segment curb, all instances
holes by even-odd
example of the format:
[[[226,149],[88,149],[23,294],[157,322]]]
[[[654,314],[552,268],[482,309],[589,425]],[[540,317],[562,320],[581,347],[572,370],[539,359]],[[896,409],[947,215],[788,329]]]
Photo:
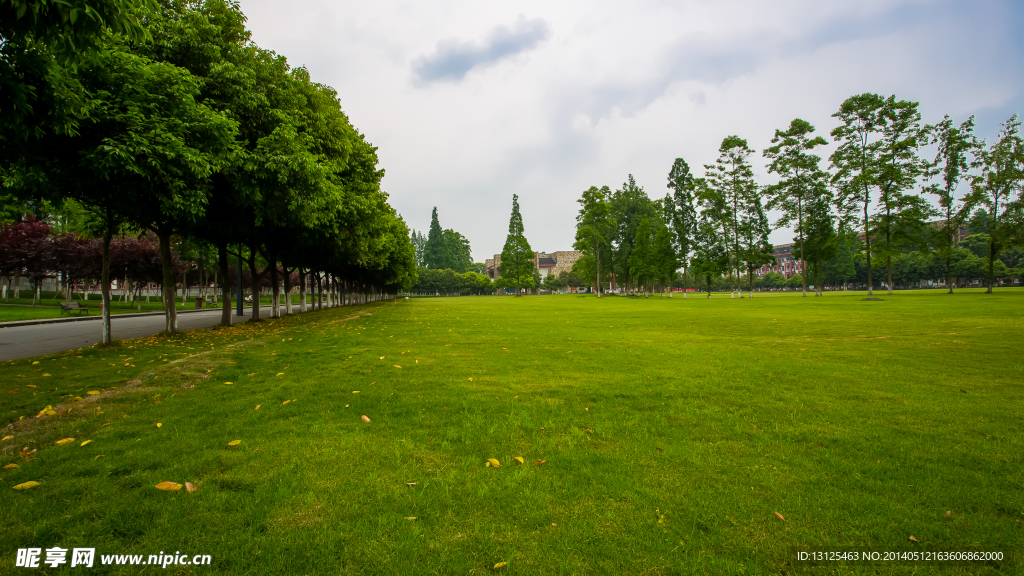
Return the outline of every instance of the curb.
[[[45,318],[30,320],[3,322],[0,322],[0,329],[4,328],[72,322],[101,320],[103,315],[97,315],[93,316],[80,316],[61,318]],[[157,312],[131,313],[111,315],[111,320],[119,318],[128,318],[152,316],[165,316],[164,310]],[[177,314],[183,314],[203,312],[219,312],[221,308],[205,308],[196,310],[179,310]],[[236,308],[232,307],[232,315]],[[251,310],[251,306],[246,308]]]

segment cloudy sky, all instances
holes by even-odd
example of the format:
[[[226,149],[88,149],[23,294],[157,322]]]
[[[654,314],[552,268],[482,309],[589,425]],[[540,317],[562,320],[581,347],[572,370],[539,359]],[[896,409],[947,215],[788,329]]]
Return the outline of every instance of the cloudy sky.
[[[992,136],[1011,113],[1024,111],[1024,3],[1013,0],[935,1],[923,0],[787,1],[747,0],[587,2],[340,2],[336,0],[241,0],[255,43],[286,56],[293,66],[307,66],[315,80],[335,87],[354,125],[377,146],[391,203],[414,229],[427,230],[432,207],[437,206],[442,227],[455,229],[470,239],[477,262],[502,251],[513,194],[519,195],[527,236],[535,250],[571,250],[579,194],[591,185],[620,187],[630,173],[652,198],[665,196],[667,174],[675,157],[682,157],[701,175],[701,164],[713,163],[723,137],[734,133],[750,141],[760,182],[771,183],[760,154],[775,132],[797,117],[810,121],[824,136],[835,124],[831,116],[846,97],[867,91],[920,102],[925,122],[936,122],[947,112],[958,122],[974,113],[981,136]],[[793,234],[783,229],[772,234],[775,243],[789,242]]]

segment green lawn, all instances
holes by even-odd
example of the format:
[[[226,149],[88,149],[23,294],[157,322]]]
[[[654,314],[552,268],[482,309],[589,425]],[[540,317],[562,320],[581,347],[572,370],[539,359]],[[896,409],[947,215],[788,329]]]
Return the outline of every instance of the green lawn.
[[[796,550],[1024,550],[1024,359],[1021,352],[1024,291],[1007,289],[989,297],[977,291],[876,293],[882,302],[864,302],[864,293],[831,293],[820,299],[781,292],[732,301],[727,295],[644,299],[580,296],[422,298],[322,311],[219,330],[193,330],[174,339],[149,338],[0,365],[0,422],[14,438],[0,442],[0,465],[20,465],[0,472],[0,573],[13,572],[18,547],[95,547],[100,554],[210,554],[212,566],[175,568],[181,574],[566,574],[1021,573],[1021,562],[977,565],[892,564],[812,566],[796,561]],[[161,492],[153,486],[164,481],[196,483],[198,491]],[[148,570],[120,565],[103,573],[132,574]],[[30,480],[41,484],[19,492],[10,488]]]

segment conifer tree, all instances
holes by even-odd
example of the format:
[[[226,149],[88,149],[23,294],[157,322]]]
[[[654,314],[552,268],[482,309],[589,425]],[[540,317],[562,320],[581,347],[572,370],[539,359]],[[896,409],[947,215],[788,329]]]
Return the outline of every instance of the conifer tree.
[[[694,178],[687,163],[681,158],[676,158],[668,177],[669,182],[668,187],[673,190],[672,198],[666,197],[665,202],[668,207],[671,203],[670,218],[666,223],[674,234],[674,244],[677,250],[677,262],[683,269],[683,298],[686,299],[686,283],[691,256],[694,249],[697,224],[697,217],[694,194]]]
[[[523,288],[528,288],[533,286],[534,260],[535,255],[524,234],[524,227],[518,200],[518,195],[514,195],[512,211],[510,219],[508,235],[502,252],[500,265],[501,275],[510,286],[515,288],[517,297]]]

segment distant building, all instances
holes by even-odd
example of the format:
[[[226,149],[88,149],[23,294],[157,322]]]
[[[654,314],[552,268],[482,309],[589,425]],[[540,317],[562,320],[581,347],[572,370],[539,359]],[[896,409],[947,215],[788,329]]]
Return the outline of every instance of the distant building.
[[[534,263],[542,279],[549,274],[553,274],[557,277],[562,272],[570,272],[573,265],[583,254],[578,251],[558,251],[551,253],[543,253],[535,252]],[[500,277],[500,254],[495,254],[493,258],[485,260],[485,273],[493,280]]]
[[[769,272],[775,272],[781,274],[787,279],[796,274],[802,273],[803,267],[803,261],[794,258],[793,253],[795,245],[793,242],[788,244],[776,245],[773,248],[773,254],[775,258],[775,264],[766,264],[755,270],[755,274],[759,277],[762,277]]]

